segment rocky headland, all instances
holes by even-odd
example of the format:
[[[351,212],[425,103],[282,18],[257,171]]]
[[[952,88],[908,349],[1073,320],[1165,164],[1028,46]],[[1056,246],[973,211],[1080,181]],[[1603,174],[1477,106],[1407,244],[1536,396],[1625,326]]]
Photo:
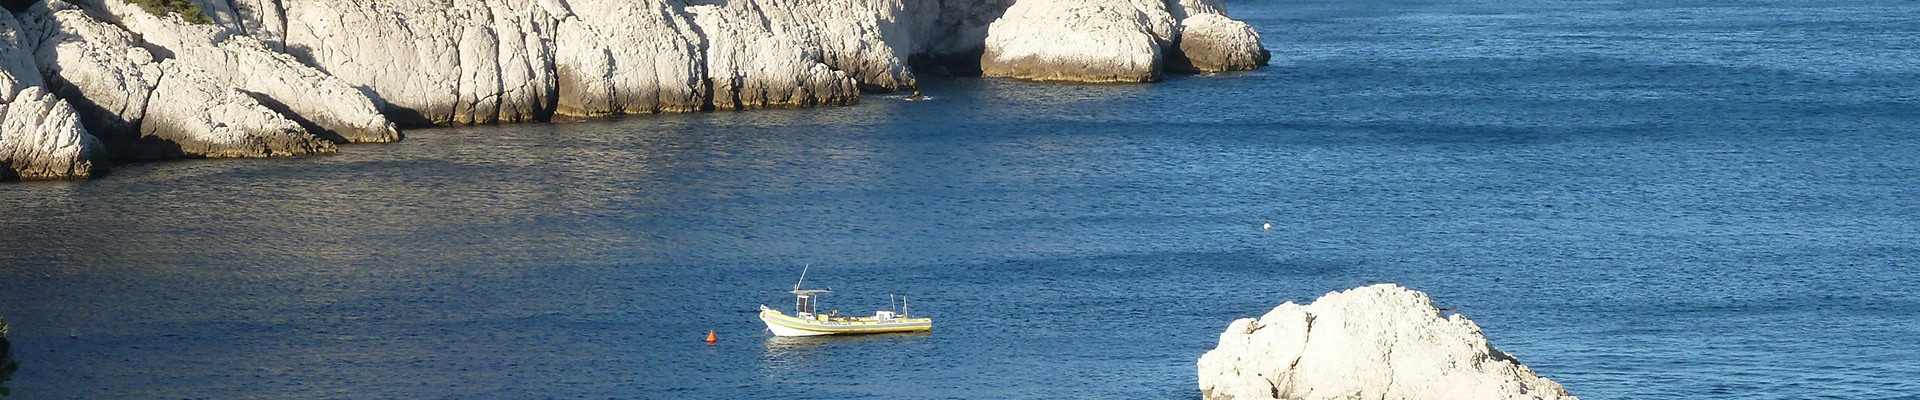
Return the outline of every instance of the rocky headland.
[[[1204,354],[1198,361],[1198,382],[1203,398],[1211,400],[1301,399],[1577,399],[1556,382],[1539,376],[1508,354],[1493,348],[1475,323],[1459,315],[1443,316],[1426,294],[1391,284],[1382,284],[1326,294],[1307,306],[1286,302],[1261,317],[1236,320],[1221,334],[1218,347]]]
[[[861,94],[915,89],[916,71],[1078,82],[1153,82],[1165,71],[1205,72],[1259,68],[1269,56],[1247,24],[1228,18],[1218,0],[348,0],[318,2],[271,0],[48,0],[10,2],[0,19],[0,180],[86,178],[120,160],[308,155],[334,152],[337,144],[399,141],[402,128],[553,120],[631,114],[844,105],[857,102]]]

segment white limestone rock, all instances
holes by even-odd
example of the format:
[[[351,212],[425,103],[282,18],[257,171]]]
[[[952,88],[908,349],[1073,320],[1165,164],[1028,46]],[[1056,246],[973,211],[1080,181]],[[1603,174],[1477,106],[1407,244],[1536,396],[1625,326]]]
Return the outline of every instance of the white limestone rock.
[[[1169,12],[1168,5],[1161,0],[1130,0],[1147,28],[1147,32],[1153,36],[1157,45],[1164,49],[1173,45],[1177,40],[1179,20],[1174,18]]]
[[[6,95],[12,97],[0,102],[0,180],[71,179],[87,178],[95,173],[106,169],[104,146],[82,127],[78,115],[65,101],[34,86]]]
[[[284,51],[285,21],[284,10],[278,0],[193,0],[213,22],[214,25],[223,29],[225,33],[251,36],[273,51],[279,52]]]
[[[692,20],[665,0],[591,0],[571,2],[555,33],[554,67],[558,86],[557,115],[580,117],[663,112],[687,112],[699,110],[705,103],[705,61],[701,52],[704,42],[694,30]]]
[[[1507,354],[1491,347],[1475,323],[1459,315],[1443,317],[1426,294],[1387,283],[1327,294],[1306,307],[1287,302],[1258,319],[1237,319],[1221,335],[1218,347],[1198,359],[1199,383],[1203,398],[1211,400],[1298,399],[1576,399],[1559,384],[1539,376]]]
[[[1260,42],[1260,35],[1250,26],[1242,21],[1234,20],[1219,14],[1203,13],[1192,15],[1181,21],[1178,50],[1171,59],[1172,69],[1199,72],[1212,72],[1256,69],[1267,64],[1271,55]]]
[[[42,39],[37,47],[36,61],[49,91],[68,101],[79,113],[85,129],[105,144],[108,152],[117,156],[135,153],[141,118],[146,114],[150,97],[162,74],[151,53],[137,45],[132,35],[116,26],[96,20],[83,12],[56,1],[47,1],[18,15],[26,32]]]
[[[1222,16],[1226,16],[1226,10],[1222,0],[1165,0],[1168,11],[1175,20],[1183,20],[1194,15],[1203,14],[1217,14]]]
[[[913,38],[912,31],[894,25],[902,18],[913,20],[927,20],[924,16],[910,16],[904,0],[752,0],[765,17],[770,31],[776,36],[787,38],[809,53],[817,56],[820,63],[843,72],[869,90],[887,92],[915,88],[916,80],[906,63]]]
[[[223,84],[239,88],[263,104],[298,122],[311,133],[339,142],[364,143],[392,142],[401,139],[400,131],[381,114],[368,95],[344,81],[308,66],[235,28],[223,28],[218,25],[184,23],[177,17],[156,17],[134,5],[118,0],[75,0],[76,4],[92,12],[96,19],[115,21],[140,38],[144,47],[201,69]],[[234,17],[220,17],[217,21]],[[211,4],[227,4],[223,1]]]
[[[404,125],[475,124],[540,120],[552,112],[549,103],[555,91],[551,34],[557,22],[547,7],[520,0],[345,0],[322,2],[285,2],[286,50],[298,60],[365,89],[391,121]]]
[[[707,71],[711,89],[711,103],[714,110],[735,110],[761,108],[786,108],[852,104],[858,100],[859,92],[856,82],[844,73],[822,64],[817,55],[810,53],[793,40],[774,35],[767,25],[768,19],[755,2],[737,1],[724,7],[711,5],[691,6],[686,8],[706,40]]]
[[[33,49],[38,41],[29,37],[28,33],[22,30],[17,20],[8,15],[0,15],[0,35],[0,102],[9,101],[15,93],[28,87],[45,85],[35,62]]]
[[[42,89],[43,79],[34,61],[32,46],[36,42],[26,37],[13,17],[0,18],[0,181],[20,179],[66,179],[85,178],[105,169],[103,145],[82,127],[78,115],[68,103]]]
[[[156,94],[162,98],[149,104],[146,117],[141,122],[140,152],[136,158],[235,157],[260,157],[320,154],[335,152],[335,146],[330,142],[310,135],[298,124],[261,104],[237,89],[225,85],[205,71],[177,60],[167,60],[160,63],[163,75],[155,89]]]
[[[303,128],[263,105],[215,75],[176,59],[158,61],[131,33],[105,21],[120,21],[111,15],[96,17],[105,10],[93,9],[94,15],[59,0],[48,0],[46,8],[37,8],[22,16],[25,25],[36,26],[44,37],[36,57],[51,89],[75,105],[87,130],[96,134],[114,156],[137,159],[167,159],[189,157],[245,157],[311,154],[333,152],[334,146],[307,133]]]
[[[1154,21],[1131,0],[1019,0],[989,26],[980,65],[984,75],[1046,81],[1115,82],[1150,82],[1159,80],[1162,72],[1161,38],[1154,34]]]

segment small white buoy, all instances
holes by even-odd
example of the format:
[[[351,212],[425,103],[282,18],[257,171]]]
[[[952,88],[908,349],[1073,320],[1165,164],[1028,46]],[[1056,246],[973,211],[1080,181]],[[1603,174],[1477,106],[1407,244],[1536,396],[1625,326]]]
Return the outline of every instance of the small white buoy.
[[[1263,224],[1263,230],[1270,230],[1271,228],[1271,223],[1267,223]]]

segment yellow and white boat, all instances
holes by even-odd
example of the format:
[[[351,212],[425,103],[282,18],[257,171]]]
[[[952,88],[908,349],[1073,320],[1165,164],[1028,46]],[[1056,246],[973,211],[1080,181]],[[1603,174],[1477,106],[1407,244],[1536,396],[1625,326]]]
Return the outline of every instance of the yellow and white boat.
[[[835,311],[823,314],[815,312],[819,296],[833,291],[829,289],[800,289],[800,283],[796,283],[795,289],[790,292],[796,295],[796,313],[792,317],[762,304],[760,308],[760,317],[774,335],[788,337],[845,334],[861,334],[930,331],[932,326],[931,318],[909,318],[903,303],[902,313],[896,314],[891,311],[876,311],[872,317],[842,317]],[[803,269],[802,282],[806,273]]]

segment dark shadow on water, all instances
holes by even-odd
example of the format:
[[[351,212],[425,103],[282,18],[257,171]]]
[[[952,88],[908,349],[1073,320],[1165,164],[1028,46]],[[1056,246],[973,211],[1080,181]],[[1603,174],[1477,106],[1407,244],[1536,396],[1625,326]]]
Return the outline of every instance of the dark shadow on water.
[[[19,369],[19,363],[13,359],[10,349],[10,343],[7,337],[8,328],[4,322],[4,318],[0,316],[0,396],[11,396],[10,389],[5,385],[10,379],[12,374]]]

